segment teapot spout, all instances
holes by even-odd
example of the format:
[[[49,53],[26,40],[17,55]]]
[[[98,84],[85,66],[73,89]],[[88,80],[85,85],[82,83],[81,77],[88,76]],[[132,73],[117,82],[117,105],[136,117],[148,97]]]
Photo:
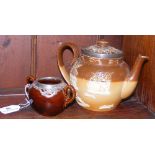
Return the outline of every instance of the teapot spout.
[[[139,76],[144,62],[147,60],[149,60],[149,58],[150,57],[146,56],[139,55],[136,60],[130,73],[125,80],[123,85],[121,97],[123,98],[121,99],[124,99],[128,97],[132,94],[135,89],[137,85]]]
[[[128,78],[129,81],[138,81],[138,80],[140,73],[140,72],[142,68],[143,63],[147,60],[149,60],[149,58],[150,57],[146,56],[139,55],[137,58],[133,67]]]

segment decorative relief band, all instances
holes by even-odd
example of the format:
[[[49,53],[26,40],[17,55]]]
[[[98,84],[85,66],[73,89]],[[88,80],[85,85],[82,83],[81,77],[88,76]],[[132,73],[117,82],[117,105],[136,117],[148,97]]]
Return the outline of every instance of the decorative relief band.
[[[46,88],[45,86],[45,88],[41,87],[36,86],[38,85],[32,84],[32,88],[33,87],[38,90],[40,91],[41,95],[42,95],[47,98],[53,97],[54,96],[63,89],[66,85],[65,83],[61,83],[61,84],[51,86],[50,88]]]
[[[30,85],[29,83],[27,86],[29,89],[34,88],[40,92],[42,96],[46,97],[47,98],[53,97],[54,96],[59,92],[62,90],[63,90],[63,89],[66,85],[66,83],[62,82],[58,84],[52,85],[45,85],[41,84],[41,87],[38,81],[35,81],[35,82]]]

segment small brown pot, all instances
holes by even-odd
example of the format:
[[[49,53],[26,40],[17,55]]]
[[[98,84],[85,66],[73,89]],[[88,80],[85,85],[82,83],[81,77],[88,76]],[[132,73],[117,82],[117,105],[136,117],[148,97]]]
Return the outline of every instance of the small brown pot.
[[[27,98],[33,100],[32,107],[38,112],[43,115],[50,116],[56,115],[62,112],[66,106],[74,100],[76,95],[74,88],[70,85],[68,85],[61,80],[60,78],[52,77],[46,77],[40,78],[35,80],[34,77],[30,76],[28,76],[27,79],[27,83],[28,83],[25,87],[25,93]]]

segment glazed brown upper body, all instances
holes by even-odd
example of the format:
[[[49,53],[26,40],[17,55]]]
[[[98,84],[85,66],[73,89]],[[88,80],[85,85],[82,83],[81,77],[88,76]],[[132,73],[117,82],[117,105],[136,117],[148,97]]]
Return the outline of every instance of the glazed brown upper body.
[[[55,115],[63,111],[65,103],[65,99],[64,96],[63,91],[59,91],[56,95],[51,98],[48,98],[42,95],[41,94],[37,89],[33,88],[31,88],[29,92],[31,100],[32,98],[34,102],[33,101],[32,107],[41,114],[44,115],[48,116],[51,115]]]
[[[124,62],[122,58],[118,59],[98,59],[91,57],[82,55],[82,56],[78,58],[76,62],[74,64],[70,72],[70,73],[75,75],[79,78],[83,78],[87,80],[90,80],[92,76],[99,73],[104,74],[109,73],[107,74],[111,75],[108,80],[112,80],[110,81],[115,82],[124,81],[127,75],[129,75],[129,69],[128,65]],[[79,72],[78,73],[78,74],[75,73]]]

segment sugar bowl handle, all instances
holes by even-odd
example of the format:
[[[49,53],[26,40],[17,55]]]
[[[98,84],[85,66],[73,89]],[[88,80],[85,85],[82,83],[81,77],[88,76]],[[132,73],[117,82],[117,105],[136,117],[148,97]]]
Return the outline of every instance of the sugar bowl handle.
[[[29,95],[28,91],[30,87],[30,86],[35,80],[35,78],[31,75],[26,77],[26,82],[27,84],[25,86],[25,95],[28,100],[29,100]]]
[[[67,85],[64,89],[65,105],[64,104],[65,107],[74,100],[76,96],[76,92],[73,86],[71,85]]]
[[[29,76],[27,76],[26,79],[27,84],[31,84],[35,81],[35,77],[31,75]]]

